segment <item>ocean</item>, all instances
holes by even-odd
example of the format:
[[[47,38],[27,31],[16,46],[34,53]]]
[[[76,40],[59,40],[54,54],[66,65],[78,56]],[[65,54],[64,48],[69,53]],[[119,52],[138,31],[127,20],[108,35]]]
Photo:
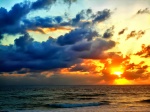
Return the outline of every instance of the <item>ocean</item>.
[[[125,85],[121,86],[108,86],[103,85],[101,86],[10,86],[0,87],[0,112],[150,112],[150,86],[128,86],[130,85],[126,86]]]

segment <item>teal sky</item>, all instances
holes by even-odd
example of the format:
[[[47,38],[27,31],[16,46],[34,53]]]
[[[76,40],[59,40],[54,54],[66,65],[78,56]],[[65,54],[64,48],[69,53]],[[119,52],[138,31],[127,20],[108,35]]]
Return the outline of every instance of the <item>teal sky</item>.
[[[118,18],[119,14],[121,18],[122,16],[136,13],[137,9],[142,9],[149,6],[150,5],[149,0],[121,0],[123,1],[117,0],[79,0],[78,0],[70,5],[72,6],[67,5],[69,4],[64,4],[62,0],[58,0],[55,4],[53,4],[50,8],[33,11],[30,12],[27,16],[27,18],[33,18],[40,15],[40,17],[44,17],[61,16],[65,16],[66,13],[68,16],[68,18],[73,18],[78,13],[82,10],[90,8],[95,12],[105,9],[109,9],[114,12]],[[9,11],[12,7],[13,5],[17,3],[23,2],[26,0],[0,0],[1,2],[0,7],[4,7]],[[19,38],[19,35],[5,35],[6,38],[2,40],[2,43],[5,45],[13,44],[14,40],[14,39]],[[47,33],[46,35],[41,34],[37,35],[32,32],[31,34],[35,40],[40,41],[45,41],[49,37]],[[56,37],[59,35],[65,34],[61,32],[58,33],[60,34],[54,33],[49,34],[54,37]],[[33,2],[37,0],[35,0],[30,0],[30,2]],[[129,16],[125,16],[128,18],[129,18]],[[42,36],[44,38],[39,38]],[[108,24],[110,24],[109,22]]]

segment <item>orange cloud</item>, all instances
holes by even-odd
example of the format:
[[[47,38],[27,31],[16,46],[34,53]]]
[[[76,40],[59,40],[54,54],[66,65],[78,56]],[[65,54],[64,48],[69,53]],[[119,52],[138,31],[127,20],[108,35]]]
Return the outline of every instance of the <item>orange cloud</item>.
[[[5,77],[24,77],[28,75],[26,74],[21,74],[15,73],[11,74],[7,73],[2,73],[4,74],[0,74],[0,76]]]
[[[47,28],[43,28],[39,27],[35,29],[31,29],[27,31],[29,32],[33,32],[45,34],[51,32],[53,32],[59,30],[65,30],[70,31],[74,28],[69,27],[65,27],[59,26],[60,27],[55,27]]]
[[[121,55],[116,55],[114,54],[108,58],[100,59],[101,60],[95,59],[96,60],[90,59],[83,59],[83,61],[81,63],[75,64],[71,66],[68,68],[64,68],[58,69],[51,71],[45,71],[41,72],[39,77],[42,77],[44,81],[45,80],[47,79],[53,80],[55,79],[56,81],[57,77],[58,77],[64,81],[68,81],[69,80],[75,83],[76,84],[83,81],[83,83],[88,84],[112,84],[119,85],[136,84],[140,84],[140,82],[144,81],[148,82],[149,79],[150,81],[150,74],[147,69],[148,69],[148,67],[143,60],[141,62],[137,64],[133,63],[130,63],[130,58],[128,57],[123,58],[123,56]],[[27,74],[17,74],[13,73],[15,74],[3,74],[3,77],[23,77],[27,78],[31,76]],[[74,82],[78,80],[80,82]],[[118,73],[122,73],[120,74],[118,76]]]
[[[140,47],[142,47],[142,50],[136,53],[136,55],[147,58],[148,57],[150,57],[150,45],[147,46],[147,48],[144,44]]]

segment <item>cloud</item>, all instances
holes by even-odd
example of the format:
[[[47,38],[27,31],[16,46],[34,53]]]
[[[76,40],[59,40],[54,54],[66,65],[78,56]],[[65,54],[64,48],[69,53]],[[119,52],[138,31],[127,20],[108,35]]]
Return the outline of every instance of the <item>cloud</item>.
[[[77,2],[77,0],[62,0],[65,2],[63,3],[68,3],[69,4],[69,8],[70,7],[72,3]]]
[[[22,48],[20,49],[24,49],[27,45],[32,43],[34,39],[29,36],[29,34],[25,33],[27,34],[25,34],[18,39],[15,39],[15,44],[16,46]]]
[[[1,27],[2,27],[15,24],[18,23],[19,20],[24,16],[30,12],[30,10],[29,3],[27,2],[23,3],[18,3],[13,6],[9,12],[4,8],[2,6],[0,9],[1,16],[0,20],[1,22],[0,21]],[[18,11],[19,9],[19,13],[15,13]]]
[[[144,64],[146,63],[143,61],[141,61],[141,62],[137,64],[133,63],[130,63],[130,61],[128,59],[124,61],[123,64],[125,67],[124,74],[123,72],[122,77],[126,78],[128,80],[138,80],[136,79],[140,80],[138,79],[142,80],[145,80],[150,77],[148,70],[148,66]]]
[[[131,38],[136,37],[136,39],[138,39],[142,37],[145,33],[146,32],[141,30],[137,32],[135,31],[131,31],[131,33],[127,35],[126,40],[130,39]]]
[[[121,76],[124,77],[129,80],[133,80],[140,79],[145,80],[149,78],[150,77],[149,73],[148,75],[146,69],[142,68],[140,69],[138,69],[133,71],[129,71],[123,72],[125,73]]]
[[[4,76],[0,76],[0,85],[40,85],[38,84],[43,85],[90,85],[99,84],[100,80],[101,82],[100,76],[88,75],[82,74],[78,75],[74,74],[71,75],[59,74],[52,75],[51,77],[44,77],[46,76],[39,74],[41,73],[36,73],[32,74],[33,73],[29,74],[26,76],[20,77],[6,76],[8,77]]]
[[[82,42],[78,42],[78,43],[73,45],[71,48],[73,50],[77,52],[88,51],[92,48],[91,47],[92,43],[87,41],[80,41]]]
[[[85,59],[81,61],[83,62],[71,64],[73,65],[62,69],[58,68],[59,69],[55,69],[44,71],[32,71],[28,69],[22,69],[19,71],[14,71],[10,73],[12,74],[2,73],[1,72],[0,79],[1,80],[0,83],[2,85],[8,85],[13,84],[18,85],[16,84],[25,85],[35,85],[39,84],[46,85],[59,85],[78,84],[82,84],[86,85],[91,84],[113,84],[113,83],[117,78],[118,80],[118,76],[113,74],[110,72],[113,67],[117,67],[121,66],[125,64],[128,65],[129,59],[128,57],[124,58],[122,56],[115,53],[111,53],[112,58],[105,58],[97,60],[89,59]],[[142,62],[138,64],[131,64],[135,67],[132,69],[127,68],[121,76],[128,80],[145,80],[150,77],[149,73],[147,71],[147,66],[144,65],[144,62]],[[43,66],[45,65],[40,65]]]
[[[33,2],[31,6],[31,9],[34,10],[40,9],[43,8],[47,8],[52,7],[50,6],[54,4],[59,0],[38,0],[34,2]],[[70,7],[72,3],[76,2],[78,0],[63,0],[63,3],[65,3],[69,4],[69,8]]]
[[[68,27],[71,27],[72,29],[76,28],[89,29],[95,25],[97,23],[92,23],[98,15],[98,13],[97,15],[98,11],[95,15],[91,9],[83,10],[77,14],[76,15],[74,18],[70,18],[70,19],[66,21],[64,17],[63,16],[49,17],[42,18],[40,17],[36,17],[29,19],[23,19],[22,21],[24,24],[24,28],[21,28],[28,31],[35,31],[41,33],[47,33],[49,31],[56,31],[58,29],[68,29]],[[105,17],[100,19],[101,22],[106,20],[107,19],[108,19],[111,14],[107,15],[102,15],[106,13],[102,13],[108,10],[102,10],[104,11],[99,11],[100,14],[99,15],[103,17],[103,16]],[[46,29],[50,29],[46,31],[43,30]]]
[[[60,45],[64,45],[75,44],[75,43],[83,40],[84,39],[89,40],[89,41],[93,39],[94,37],[98,36],[98,33],[95,31],[90,30],[92,29],[83,29],[79,28],[81,29],[76,29],[71,31],[71,32],[66,34],[63,36],[59,36],[57,40],[57,43]]]
[[[39,33],[46,34],[50,32],[53,32],[59,30],[66,31],[64,30],[69,31],[70,31],[74,28],[67,27],[63,27],[59,26],[61,27],[55,27],[45,28],[41,28],[39,27],[35,29],[27,30],[29,32],[34,32]]]
[[[13,6],[13,8],[8,13],[6,9],[1,9],[2,14],[6,16],[10,14],[14,16],[14,17],[12,24],[7,23],[9,27],[8,28],[5,22],[2,26],[1,25],[3,33],[0,34],[17,34],[19,33],[24,34],[18,38],[14,40],[14,45],[4,46],[5,45],[0,45],[1,58],[0,61],[2,65],[0,72],[10,73],[16,71],[20,71],[23,69],[31,72],[38,71],[51,70],[63,68],[67,68],[75,64],[81,63],[85,59],[94,59],[107,58],[105,51],[110,49],[115,46],[115,41],[106,41],[102,39],[98,39],[99,33],[91,28],[98,22],[104,21],[109,18],[111,14],[109,10],[105,9],[94,14],[91,9],[83,10],[80,12],[73,18],[68,21],[64,21],[64,19],[62,16],[48,17],[43,18],[39,17],[28,18],[24,17],[32,10],[35,10],[47,7],[49,3],[52,4],[56,1],[52,0],[48,0],[44,1],[42,0],[38,0],[32,3],[28,2],[20,3]],[[47,33],[47,30],[50,31],[54,28],[59,29],[65,29],[69,26],[70,27],[75,27],[75,29],[71,29],[69,33],[59,36],[57,39],[51,38],[44,42],[38,42],[33,39],[26,31],[37,31],[41,33]],[[15,16],[17,10],[21,10],[21,14]],[[2,21],[6,20],[2,18]]]
[[[43,8],[47,8],[52,7],[50,6],[54,4],[59,0],[38,0],[34,2],[33,2],[31,6],[31,9],[34,10],[40,9]],[[63,3],[65,3],[69,4],[69,8],[70,7],[72,3],[77,2],[77,0],[63,0]]]
[[[112,30],[114,30],[114,26],[112,26],[112,27],[106,30],[102,37],[105,38],[111,38],[113,35],[114,31]]]
[[[31,10],[31,8],[29,4],[32,4],[30,3],[20,3],[13,6],[18,8],[13,8],[11,9],[12,11],[7,12],[7,10],[2,8],[0,9],[0,13],[1,11],[3,15],[1,21],[0,31],[0,35],[1,39],[3,38],[3,34],[15,35],[16,34],[23,34],[27,32],[28,31],[35,31],[41,33],[46,33],[50,31],[54,31],[56,29],[69,29],[66,27],[75,27],[84,29],[88,28],[89,29],[94,26],[97,22],[101,22],[106,20],[107,19],[111,16],[110,10],[105,9],[105,10],[97,12],[96,14],[93,13],[91,9],[83,10],[79,13],[75,16],[77,17],[70,19],[72,20],[66,21],[64,20],[63,16],[48,17],[42,18],[38,16],[37,17],[29,18],[27,20],[26,16]],[[20,10],[21,12],[20,16],[19,14],[15,16],[16,12],[16,10]],[[44,31],[44,28],[49,29],[49,30]],[[10,21],[10,22],[8,21],[9,19]],[[10,15],[12,16],[7,16]],[[7,23],[6,21],[7,19]],[[10,13],[12,14],[9,14]]]
[[[57,1],[55,0],[38,0],[34,2],[33,2],[31,6],[31,9],[35,10],[38,9],[45,8],[51,6],[51,4],[53,4]]]
[[[137,55],[145,58],[150,57],[150,46],[148,45],[149,46],[145,46],[144,44],[140,47],[142,47],[142,50],[136,53],[135,55]]]
[[[18,71],[22,69],[29,69],[32,73],[32,71],[36,71],[49,70],[61,68],[66,68],[71,66],[82,62],[82,59],[87,58],[91,59],[96,58],[103,58],[104,52],[105,51],[115,46],[115,42],[111,41],[106,41],[101,39],[97,39],[94,41],[91,39],[98,34],[94,32],[86,30],[76,29],[67,34],[63,36],[61,36],[57,39],[50,38],[46,41],[41,43],[36,41],[32,38],[26,33],[22,36],[14,41],[14,43],[16,44],[7,46],[1,45],[0,47],[1,57],[0,61],[2,66],[0,69],[0,72],[9,72]],[[61,42],[60,38],[62,38]]]
[[[53,17],[54,18],[47,17],[43,19],[39,17],[36,17],[32,20],[27,19],[26,16],[30,13],[28,12],[34,11],[39,9],[43,9],[52,5],[57,1],[55,0],[38,0],[34,2],[25,1],[25,2],[18,3],[13,6],[10,11],[7,11],[5,8],[1,7],[0,10],[0,40],[3,39],[3,35],[6,34],[14,35],[17,34],[23,34],[28,30],[36,30],[38,26],[39,27],[53,27],[54,25],[55,24],[51,24],[54,22],[58,24],[63,21],[61,16]],[[76,1],[69,0],[67,1],[63,1],[66,3],[71,3]],[[38,31],[41,32],[43,31]]]
[[[91,28],[91,27],[99,22],[102,22],[110,18],[111,14],[110,10],[109,9],[105,9],[101,11],[97,11],[96,13],[93,13],[92,9],[85,9],[87,10],[83,10],[80,12],[73,18],[67,23],[62,23],[62,25],[69,25],[77,27],[87,28]]]
[[[150,10],[147,8],[143,9],[142,11],[142,9],[138,10],[137,14],[150,14]]]
[[[104,59],[109,57],[109,54],[104,52],[114,47],[116,44],[115,42],[110,40],[108,41],[106,41],[102,39],[98,38],[99,39],[95,39],[95,40],[91,42],[90,50],[88,51],[85,50],[85,51],[78,53],[77,51],[78,56],[83,59],[103,59],[104,57]]]
[[[2,46],[1,49],[2,49],[1,52],[2,56],[1,61],[3,65],[4,66],[0,68],[1,73],[2,72],[7,72],[17,70],[19,70],[23,68],[28,68],[32,70],[37,70],[57,68],[65,66],[67,67],[67,61],[65,61],[68,56],[63,58],[64,55],[59,56],[55,56],[56,54],[57,53],[62,52],[60,51],[64,49],[56,45],[52,45],[52,39],[50,39],[45,42],[40,43],[35,41],[33,41],[33,39],[26,34],[25,35],[20,37],[20,38],[15,40],[15,44],[13,47],[12,45],[8,46]],[[46,66],[41,66],[41,65],[45,65]],[[11,57],[8,56],[11,55]],[[59,58],[61,59],[56,59]],[[58,61],[59,60],[61,61]]]
[[[124,32],[128,29],[126,28],[124,29],[122,29],[119,33],[118,31],[118,35],[120,35],[124,34]]]
[[[52,6],[54,3],[55,5],[56,0],[38,0],[34,2],[31,2],[27,1],[20,3],[18,3],[13,6],[10,11],[7,11],[4,7],[0,8],[0,40],[3,39],[4,36],[2,35],[7,34],[12,35],[19,34],[23,34],[28,32],[29,31],[35,31],[41,33],[45,33],[59,29],[69,29],[66,27],[70,26],[69,27],[87,28],[91,28],[95,23],[100,21],[101,22],[109,18],[111,14],[110,11],[111,10],[106,9],[102,11],[100,11],[95,14],[93,13],[91,9],[83,10],[77,14],[75,18],[71,18],[71,19],[66,21],[64,17],[62,16],[48,17],[42,18],[38,16],[36,17],[31,18],[27,18],[27,15],[32,11],[38,10],[39,9],[43,9]],[[62,2],[69,4],[69,5],[74,2],[76,2],[76,0],[65,0]],[[48,29],[50,30],[43,30],[44,28]],[[19,10],[19,13],[16,12]]]
[[[111,15],[111,14],[110,10],[106,9],[102,11],[98,11],[96,15],[92,15],[94,16],[93,23],[100,22],[101,22],[108,19]]]
[[[20,19],[30,12],[30,10],[29,3],[27,2],[23,3],[18,3],[13,6],[9,12],[6,9],[1,7],[0,10],[0,39],[4,38],[3,37],[2,35],[6,33],[11,34],[20,33],[24,32],[20,29],[21,27],[21,25],[19,25]],[[18,13],[16,13],[17,11]],[[19,12],[18,11],[19,9]]]
[[[14,40],[14,44],[6,46],[0,44],[0,52],[1,56],[0,61],[1,65],[0,70],[0,80],[4,80],[0,83],[5,83],[6,80],[13,84],[16,84],[20,83],[25,84],[27,79],[29,84],[38,84],[44,82],[46,82],[42,84],[73,84],[71,80],[74,80],[74,84],[80,84],[80,82],[83,81],[81,84],[90,84],[94,83],[98,84],[102,80],[108,81],[107,78],[112,76],[98,76],[100,75],[91,76],[94,74],[99,74],[102,69],[97,68],[97,65],[91,65],[93,59],[98,60],[106,60],[114,53],[108,53],[106,52],[117,44],[111,40],[106,40],[100,37],[99,33],[93,28],[97,23],[102,22],[110,18],[111,14],[110,10],[107,9],[93,13],[92,9],[83,10],[77,14],[72,18],[67,19],[63,16],[51,16],[42,18],[40,16],[29,18],[26,16],[32,11],[48,8],[52,6],[57,0],[38,0],[34,2],[25,2],[14,5],[10,11],[3,8],[0,9],[0,13],[2,13],[0,24],[0,35],[2,40],[4,34],[14,35],[17,34],[22,34],[20,37]],[[45,41],[41,42],[36,41],[27,33],[30,31],[38,32],[44,34],[56,30],[68,30],[71,31],[54,39],[52,37]],[[113,26],[104,33],[104,38],[110,38],[113,34]],[[64,0],[64,2],[70,5],[72,3],[77,1],[75,0]],[[17,15],[16,11],[20,10],[21,13]],[[10,22],[7,23],[5,19],[10,19]],[[92,75],[88,74],[92,72]],[[69,76],[65,75],[69,73]],[[9,80],[10,76],[12,78]],[[20,80],[17,82],[18,78]],[[92,81],[89,79],[93,79]],[[83,64],[86,63],[86,65]]]

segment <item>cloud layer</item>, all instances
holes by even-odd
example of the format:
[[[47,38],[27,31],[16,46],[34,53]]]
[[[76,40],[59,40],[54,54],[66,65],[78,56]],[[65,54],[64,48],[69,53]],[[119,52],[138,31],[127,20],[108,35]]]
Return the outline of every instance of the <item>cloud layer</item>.
[[[145,80],[150,78],[149,67],[144,60],[136,62],[132,61],[132,56],[136,56],[141,59],[142,58],[146,59],[150,56],[149,45],[143,44],[141,50],[137,50],[134,54],[123,55],[121,48],[120,41],[124,47],[128,47],[128,42],[134,39],[139,40],[143,38],[147,32],[146,30],[132,29],[125,26],[120,27],[116,30],[117,24],[111,24],[112,21],[111,18],[113,14],[110,9],[105,9],[97,11],[90,9],[85,9],[78,12],[73,16],[64,15],[46,16],[47,17],[36,16],[30,17],[29,14],[38,10],[46,10],[50,8],[59,1],[57,0],[38,0],[34,2],[27,1],[20,3],[16,3],[9,11],[3,7],[0,8],[0,42],[5,39],[7,34],[8,35],[7,39],[11,35],[16,36],[17,34],[21,35],[18,38],[14,39],[14,44],[4,45],[0,43],[0,84],[8,85],[8,81],[11,84],[44,84],[42,85],[51,84],[114,84],[115,81],[120,78],[124,78],[130,81],[137,80]],[[48,35],[47,40],[40,42],[35,39],[36,33],[42,35]],[[52,32],[57,32],[58,30],[65,31],[67,30],[67,33],[61,34],[54,38],[48,34]],[[149,14],[149,9],[147,8],[143,10],[139,10],[135,15]],[[78,1],[76,0],[62,0],[70,9],[71,4]],[[122,71],[122,76],[120,77],[114,73]],[[32,36],[30,32],[34,33]],[[115,38],[119,38],[118,40]]]

